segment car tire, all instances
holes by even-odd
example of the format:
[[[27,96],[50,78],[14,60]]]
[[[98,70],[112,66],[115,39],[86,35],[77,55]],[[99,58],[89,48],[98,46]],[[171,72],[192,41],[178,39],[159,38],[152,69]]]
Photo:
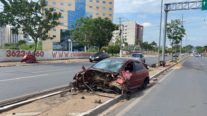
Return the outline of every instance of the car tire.
[[[143,60],[143,64],[144,63],[147,61]]]
[[[149,78],[147,77],[144,81],[142,86],[141,89],[145,89],[149,83]]]

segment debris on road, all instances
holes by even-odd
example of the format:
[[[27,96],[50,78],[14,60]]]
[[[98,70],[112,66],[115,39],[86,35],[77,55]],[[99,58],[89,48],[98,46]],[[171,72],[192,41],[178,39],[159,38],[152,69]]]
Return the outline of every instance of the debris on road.
[[[89,110],[94,108],[103,103],[109,100],[113,99],[118,95],[113,94],[96,92],[95,93],[81,92],[74,95],[70,92],[67,92],[64,97],[62,97],[59,95],[52,96],[44,99],[38,100],[33,102],[14,109],[3,113],[0,115],[5,116],[13,116],[23,114],[35,114],[39,116],[63,116],[68,115],[70,116],[74,114],[78,115]]]

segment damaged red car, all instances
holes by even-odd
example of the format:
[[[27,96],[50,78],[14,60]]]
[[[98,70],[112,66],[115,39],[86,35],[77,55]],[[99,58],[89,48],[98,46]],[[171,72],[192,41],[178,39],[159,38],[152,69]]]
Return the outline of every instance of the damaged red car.
[[[80,90],[87,89],[93,91],[98,91],[112,92],[116,93],[121,94],[132,91],[138,88],[145,88],[149,82],[149,73],[147,69],[144,64],[136,60],[125,58],[108,58],[97,63],[90,67],[91,68],[86,69],[83,67],[82,71],[76,74],[74,78],[73,86],[78,89]]]

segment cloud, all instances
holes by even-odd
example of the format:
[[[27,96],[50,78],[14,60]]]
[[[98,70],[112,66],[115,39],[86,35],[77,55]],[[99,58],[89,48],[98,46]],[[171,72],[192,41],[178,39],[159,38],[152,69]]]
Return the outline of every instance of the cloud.
[[[115,0],[115,13],[139,13],[137,12],[142,13],[158,13],[160,12],[161,0]],[[164,3],[177,2],[187,1],[188,0],[164,0]],[[193,1],[194,0],[190,0],[188,1]]]
[[[141,24],[145,27],[149,27],[153,25],[149,22],[145,22]]]

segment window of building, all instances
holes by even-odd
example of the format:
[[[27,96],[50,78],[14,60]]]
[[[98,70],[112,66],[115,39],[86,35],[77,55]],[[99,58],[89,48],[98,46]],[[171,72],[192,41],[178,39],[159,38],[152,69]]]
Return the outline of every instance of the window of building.
[[[94,8],[91,6],[89,6],[89,8]]]
[[[107,8],[104,7],[101,9],[105,10]]]
[[[64,12],[64,10],[62,9],[59,11]]]
[[[93,0],[88,0],[91,2],[93,2]]]
[[[100,13],[96,13],[97,17],[99,14]]]
[[[109,4],[113,4],[113,2],[109,2]]]
[[[109,16],[112,16],[112,14],[109,14]]]
[[[109,10],[112,10],[112,8],[109,8]]]
[[[56,2],[52,2],[53,5],[56,5]]]
[[[96,8],[97,9],[99,9],[98,5]]]
[[[72,4],[70,3],[68,3],[68,6],[72,6]]]
[[[61,2],[60,5],[64,6],[63,5],[65,4]]]
[[[95,1],[98,3],[101,1],[97,0]]]
[[[105,1],[101,2],[104,4],[107,2]]]
[[[60,23],[61,26],[64,26],[64,23]]]
[[[103,16],[106,16],[105,12],[104,14],[103,12]]]

